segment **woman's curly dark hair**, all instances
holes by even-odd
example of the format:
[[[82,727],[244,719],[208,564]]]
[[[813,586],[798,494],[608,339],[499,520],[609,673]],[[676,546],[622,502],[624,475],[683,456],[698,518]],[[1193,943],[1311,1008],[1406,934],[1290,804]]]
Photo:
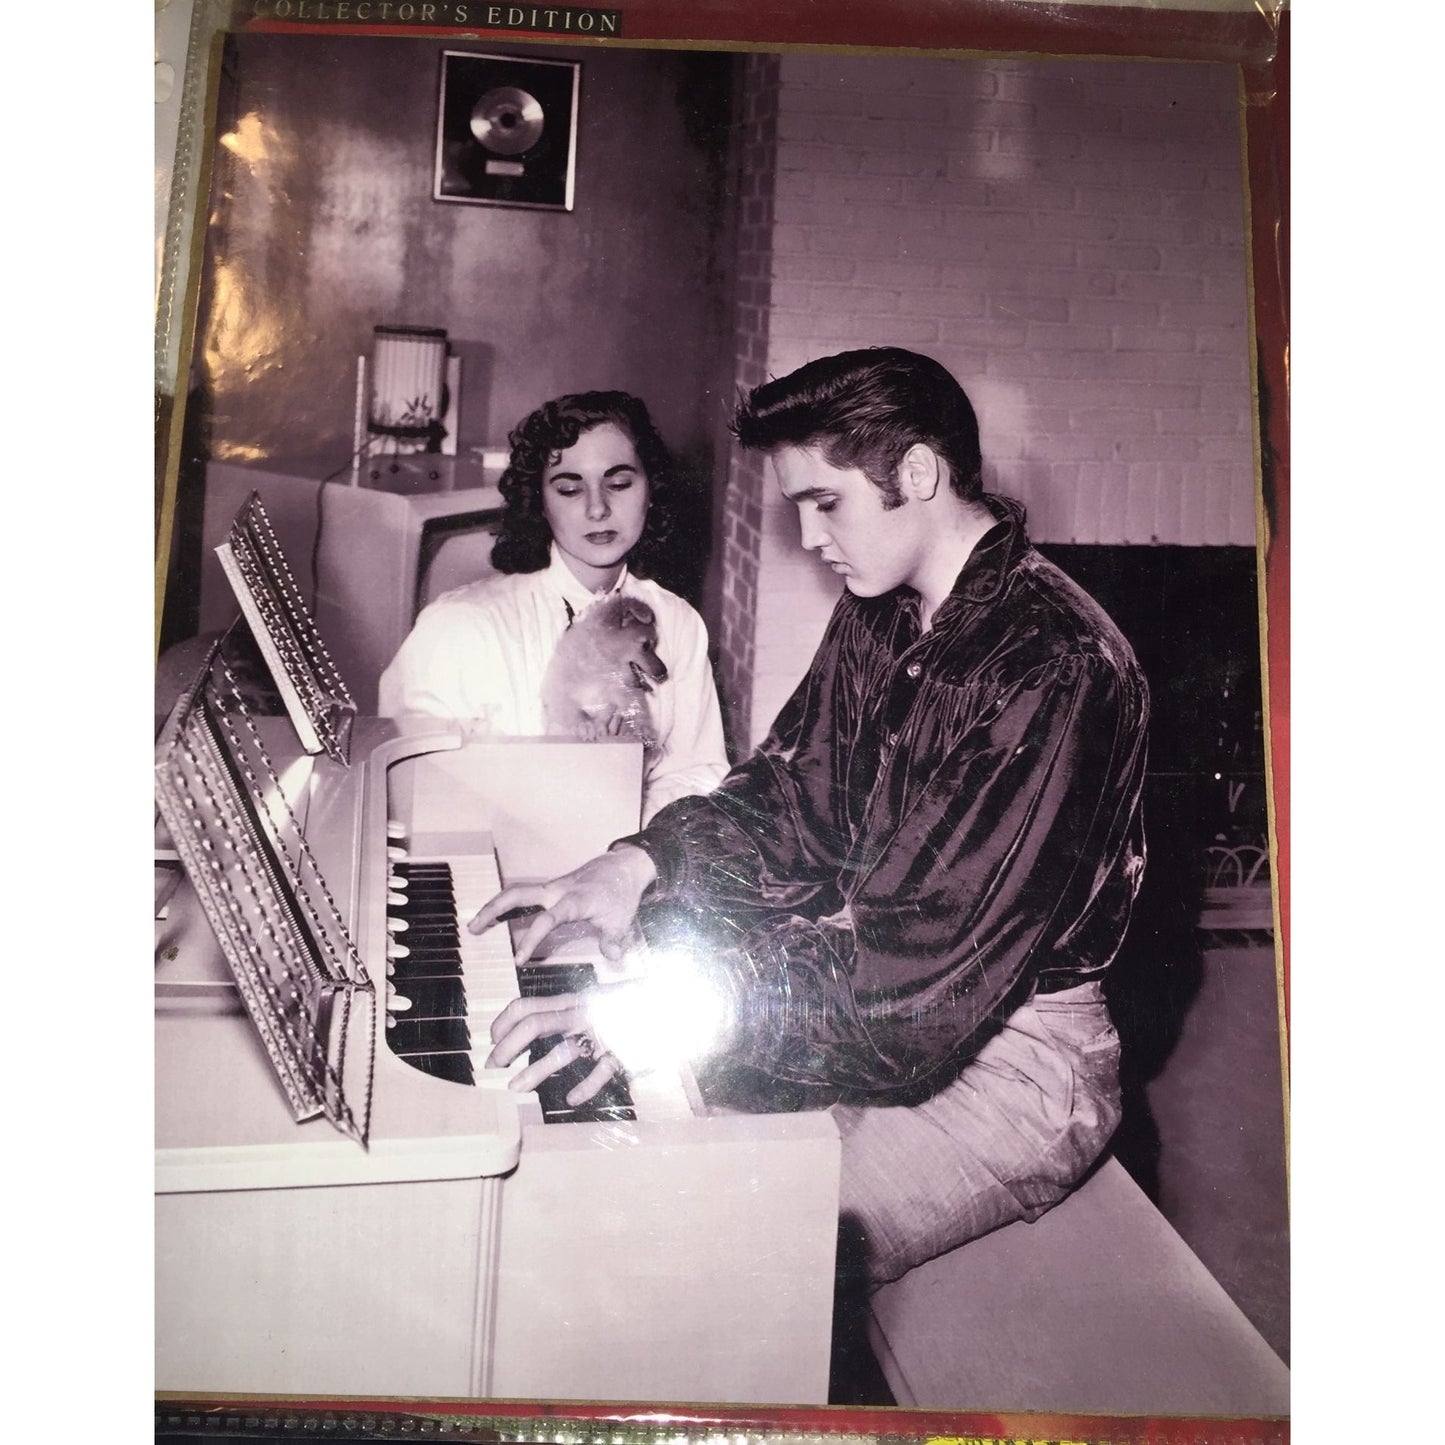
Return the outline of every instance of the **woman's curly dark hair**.
[[[673,529],[673,461],[642,400],[623,391],[595,391],[561,396],[537,408],[513,429],[509,436],[510,459],[498,485],[506,505],[500,528],[491,552],[493,565],[502,573],[530,573],[548,566],[552,533],[543,510],[542,478],[559,453],[574,445],[582,433],[610,421],[630,436],[648,481],[648,509],[642,536],[627,558],[629,568],[637,575],[652,576]]]

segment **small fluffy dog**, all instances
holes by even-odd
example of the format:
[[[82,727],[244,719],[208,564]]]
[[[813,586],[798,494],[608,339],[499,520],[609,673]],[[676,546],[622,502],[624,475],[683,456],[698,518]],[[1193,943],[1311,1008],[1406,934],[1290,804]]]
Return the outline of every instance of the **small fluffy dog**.
[[[542,700],[548,734],[580,737],[591,742],[606,736],[632,737],[652,746],[658,740],[648,704],[648,694],[669,675],[656,651],[657,627],[652,609],[635,598],[616,594],[579,614],[560,638],[543,679]]]

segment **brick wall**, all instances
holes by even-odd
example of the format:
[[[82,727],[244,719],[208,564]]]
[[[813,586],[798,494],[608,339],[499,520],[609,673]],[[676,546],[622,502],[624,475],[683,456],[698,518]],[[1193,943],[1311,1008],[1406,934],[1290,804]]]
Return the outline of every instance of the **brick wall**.
[[[1026,502],[1035,538],[1053,542],[1253,544],[1255,498],[1236,74],[1229,67],[1118,62],[789,55],[776,61],[776,145],[772,164],[757,158],[758,178],[772,187],[771,286],[764,371],[780,376],[815,355],[868,344],[904,344],[938,358],[961,379],[980,411],[987,486]],[[798,551],[792,511],[763,486],[757,570],[745,579],[757,588],[749,740],[759,737],[803,670],[837,590],[835,580]],[[755,477],[733,471],[740,517]],[[755,90],[773,78],[753,57]],[[760,248],[754,232],[744,262],[755,269]],[[754,366],[755,331],[746,330],[747,363]]]
[[[738,240],[736,266],[735,373],[738,387],[750,388],[766,379],[768,358],[779,63],[777,56],[748,55],[742,66],[738,192]],[[756,661],[759,606],[758,579],[762,542],[764,471],[761,459],[732,447],[730,453],[723,526],[722,601],[717,653],[725,727],[734,756],[746,751],[755,740],[751,711]]]

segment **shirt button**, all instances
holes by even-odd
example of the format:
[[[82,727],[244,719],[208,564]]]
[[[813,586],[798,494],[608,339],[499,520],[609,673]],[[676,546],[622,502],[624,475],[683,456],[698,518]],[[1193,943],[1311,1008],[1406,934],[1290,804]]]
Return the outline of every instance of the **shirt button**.
[[[915,661],[906,666],[906,675],[911,679],[916,679],[921,675],[922,669],[921,662]]]

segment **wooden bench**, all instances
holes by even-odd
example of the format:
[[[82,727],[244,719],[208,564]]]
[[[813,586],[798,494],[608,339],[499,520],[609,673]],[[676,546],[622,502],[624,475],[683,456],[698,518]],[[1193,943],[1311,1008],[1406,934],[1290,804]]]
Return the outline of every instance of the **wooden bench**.
[[[1289,1373],[1286,1366],[1118,1163],[1110,1159],[1072,1196],[1036,1222],[1013,1224],[918,1267],[873,1295],[869,1332],[875,1353],[899,1404],[923,1408],[1155,1415],[1277,1417],[1289,1413]]]

